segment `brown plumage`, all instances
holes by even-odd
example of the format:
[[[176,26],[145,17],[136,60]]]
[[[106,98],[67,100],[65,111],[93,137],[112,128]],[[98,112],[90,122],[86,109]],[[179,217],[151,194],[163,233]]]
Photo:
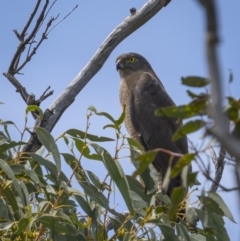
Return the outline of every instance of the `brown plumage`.
[[[130,136],[140,142],[146,151],[158,148],[163,148],[173,152],[184,154],[188,152],[187,139],[185,136],[176,142],[171,141],[174,133],[181,124],[177,120],[173,118],[156,116],[154,113],[156,109],[163,107],[171,106],[175,105],[173,101],[167,93],[161,82],[146,59],[142,56],[136,53],[128,53],[119,56],[116,61],[116,66],[120,76],[120,101],[122,105],[126,104],[126,111],[125,124]],[[170,162],[170,155],[164,152],[159,152],[154,161],[153,160],[153,165],[160,174],[164,177]],[[181,178],[180,175],[171,180],[168,186],[168,190],[163,191],[170,195],[174,187],[181,186]],[[178,157],[174,157],[172,161],[172,165],[175,165],[178,160]]]

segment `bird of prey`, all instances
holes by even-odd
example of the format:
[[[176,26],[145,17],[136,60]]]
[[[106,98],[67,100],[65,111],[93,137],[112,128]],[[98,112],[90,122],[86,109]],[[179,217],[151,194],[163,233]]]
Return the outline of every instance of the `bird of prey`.
[[[140,142],[143,147],[146,151],[161,148],[171,151],[171,152],[184,154],[188,153],[188,148],[186,136],[174,142],[172,136],[181,124],[174,118],[155,115],[155,110],[162,107],[174,106],[175,105],[173,101],[166,91],[163,85],[147,60],[139,54],[135,53],[125,53],[116,58],[116,67],[120,76],[120,100],[121,104],[126,106],[125,125],[131,137]],[[175,157],[170,161],[171,157],[168,153],[160,151],[152,163],[159,174],[164,178],[165,175],[170,163],[174,166],[180,157]],[[181,174],[175,178],[170,180],[167,190],[161,190],[165,193],[170,196],[173,188],[181,186]]]

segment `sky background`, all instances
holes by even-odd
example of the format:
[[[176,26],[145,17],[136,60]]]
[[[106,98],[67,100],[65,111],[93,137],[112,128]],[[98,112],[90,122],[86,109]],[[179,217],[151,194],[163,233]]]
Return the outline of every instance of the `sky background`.
[[[136,52],[142,55],[149,61],[170,95],[177,105],[186,103],[190,100],[186,93],[187,88],[181,85],[181,77],[191,75],[208,76],[205,54],[204,15],[202,9],[197,1],[189,0],[182,1],[174,0],[167,7],[162,9],[156,16],[118,45],[99,72],[95,75],[87,86],[83,89],[74,102],[65,112],[52,132],[52,136],[56,137],[70,128],[85,130],[86,124],[86,109],[91,105],[95,106],[98,111],[106,111],[116,118],[121,114],[121,107],[119,103],[119,78],[115,65],[115,60],[120,54],[128,52]],[[110,32],[129,15],[129,9],[134,7],[138,10],[146,1],[142,0],[121,1],[103,0],[93,0],[89,1],[77,0],[66,1],[58,0],[49,16],[55,16],[60,13],[59,20],[72,10],[77,3],[79,7],[49,35],[48,39],[44,42],[31,61],[23,70],[24,75],[16,76],[29,93],[34,93],[38,98],[50,84],[55,93],[40,105],[44,111],[68,85],[87,63]],[[218,9],[220,20],[220,32],[221,42],[219,46],[219,52],[221,71],[225,95],[231,95],[239,99],[240,93],[240,70],[239,66],[240,54],[240,33],[239,29],[240,21],[239,11],[240,7],[240,2],[236,0],[229,1],[218,0]],[[36,1],[17,1],[9,0],[0,2],[0,30],[1,34],[0,57],[0,70],[3,74],[7,70],[19,42],[11,30],[16,29],[21,31],[34,7]],[[24,124],[24,119],[26,105],[9,81],[1,74],[0,79],[0,101],[5,103],[0,108],[0,118],[4,120],[12,120],[22,131]],[[107,136],[114,138],[114,133],[111,129],[103,130],[103,125],[110,123],[102,117],[91,117],[90,133]],[[232,192],[227,193],[220,191],[221,195],[231,210],[237,223],[240,223],[239,204],[236,193]],[[102,163],[94,161],[83,160],[82,165],[88,170],[92,170],[102,181],[106,173]],[[226,219],[226,225],[231,241],[239,241],[239,225],[232,223]],[[233,187],[235,183],[231,168],[227,165],[221,183],[227,187]],[[132,174],[133,168],[128,159],[122,159],[121,163],[126,173]],[[118,196],[117,190],[113,202],[118,204],[117,211],[127,210],[124,204],[116,201]],[[21,135],[11,126],[10,131],[13,139],[18,140]],[[191,135],[190,139],[198,146],[201,142],[198,135]],[[233,73],[234,81],[229,87],[228,80],[230,68]],[[114,144],[104,145],[110,152],[114,154]],[[67,150],[63,143],[59,141],[59,149],[63,152]],[[63,164],[66,174],[70,176],[70,169]],[[30,116],[28,127],[34,126]],[[203,182],[205,188],[209,188],[209,183]],[[124,127],[123,132],[127,133]]]

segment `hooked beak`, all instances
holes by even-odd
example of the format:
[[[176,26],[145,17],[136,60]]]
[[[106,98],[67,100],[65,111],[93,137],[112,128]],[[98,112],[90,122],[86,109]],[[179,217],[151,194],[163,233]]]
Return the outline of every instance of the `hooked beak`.
[[[122,64],[119,59],[116,64],[116,68],[118,72],[119,69],[123,70],[124,68],[123,62]]]

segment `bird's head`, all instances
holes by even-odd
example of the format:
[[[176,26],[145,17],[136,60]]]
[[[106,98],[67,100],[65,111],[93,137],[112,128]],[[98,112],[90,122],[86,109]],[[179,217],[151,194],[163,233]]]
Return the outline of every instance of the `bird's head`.
[[[139,71],[147,71],[152,70],[151,66],[147,60],[142,56],[136,53],[125,53],[127,54],[123,54],[117,57],[116,62],[116,68],[120,75],[120,76],[124,78],[133,73],[135,73]]]

